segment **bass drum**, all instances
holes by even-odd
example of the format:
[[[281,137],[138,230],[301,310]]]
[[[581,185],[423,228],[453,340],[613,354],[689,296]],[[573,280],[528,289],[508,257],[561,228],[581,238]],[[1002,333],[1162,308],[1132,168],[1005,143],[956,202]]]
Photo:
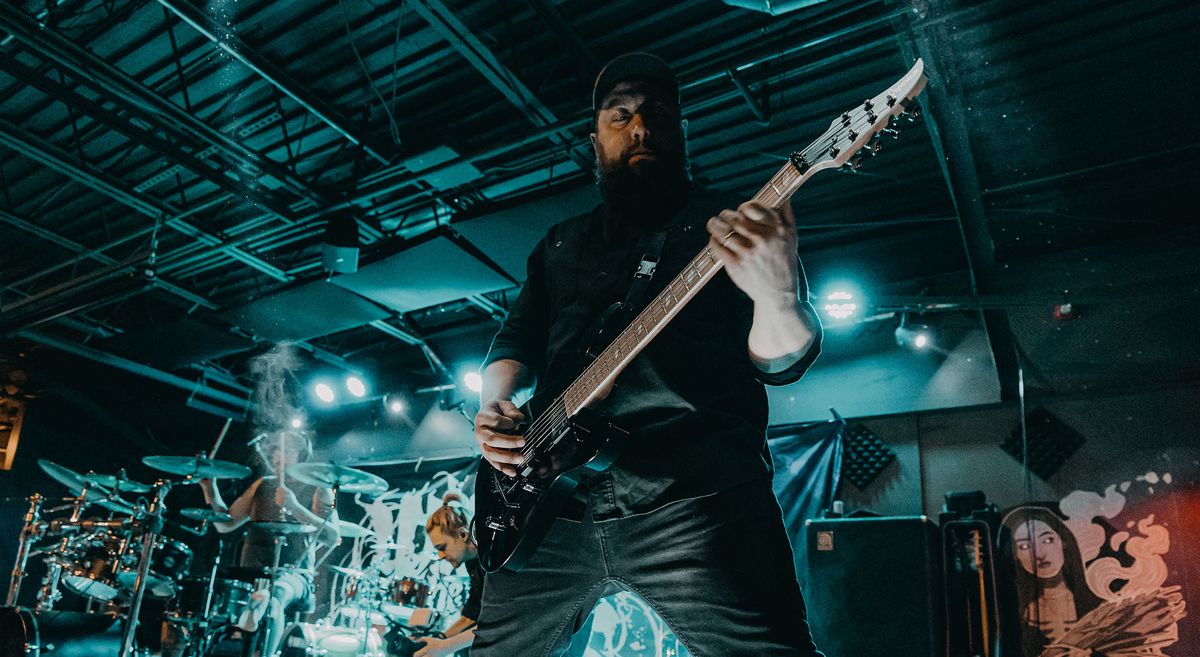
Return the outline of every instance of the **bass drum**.
[[[361,652],[364,630],[305,623],[291,625],[283,637],[281,657],[310,657],[317,655],[324,657],[386,657],[381,636],[373,627],[367,634],[367,649]]]
[[[40,646],[38,628],[36,619],[30,611],[22,608],[6,607],[0,607],[0,657],[38,657],[40,653]]]

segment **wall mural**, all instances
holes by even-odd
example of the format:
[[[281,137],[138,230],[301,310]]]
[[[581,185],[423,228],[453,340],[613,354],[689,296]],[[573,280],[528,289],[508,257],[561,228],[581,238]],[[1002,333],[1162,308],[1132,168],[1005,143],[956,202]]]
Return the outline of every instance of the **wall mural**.
[[[1029,657],[1124,657],[1183,656],[1186,652],[1169,651],[1179,640],[1179,621],[1187,615],[1181,586],[1173,581],[1165,559],[1171,547],[1169,526],[1139,504],[1130,504],[1126,496],[1132,492],[1163,496],[1172,483],[1172,475],[1151,472],[1106,488],[1103,492],[1073,491],[1055,505],[1029,505],[1010,509],[1003,518],[1002,550],[1011,560],[1013,582],[1024,653]]]

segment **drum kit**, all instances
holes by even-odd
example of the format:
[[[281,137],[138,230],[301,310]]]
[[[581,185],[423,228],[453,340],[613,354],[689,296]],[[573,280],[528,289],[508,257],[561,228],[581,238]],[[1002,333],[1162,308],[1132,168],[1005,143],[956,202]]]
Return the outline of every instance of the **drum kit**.
[[[118,657],[150,654],[138,641],[136,632],[144,600],[157,599],[165,608],[162,631],[164,656],[199,657],[212,654],[217,641],[228,641],[242,613],[249,607],[255,585],[241,579],[223,576],[219,548],[211,563],[195,563],[190,545],[163,535],[167,525],[194,537],[204,536],[213,524],[232,521],[231,515],[204,508],[180,509],[184,523],[166,518],[166,498],[174,486],[198,483],[202,479],[243,479],[252,473],[246,466],[201,456],[146,456],[141,462],[166,475],[149,485],[128,478],[123,470],[115,475],[77,472],[46,459],[38,462],[42,470],[72,493],[57,506],[41,494],[31,494],[19,539],[16,562],[4,606],[0,608],[0,657],[39,657],[43,650],[37,622],[60,603],[64,589],[85,599],[88,611],[124,621]],[[372,621],[383,613],[386,626],[413,626],[430,620],[412,612],[426,603],[428,585],[408,579],[389,580],[355,570],[347,580],[355,586],[346,603],[357,609],[360,622],[350,629],[332,621],[294,624],[285,632],[282,657],[385,657],[384,642]],[[301,483],[333,489],[332,512],[338,492],[380,495],[389,488],[382,478],[355,468],[325,463],[300,463],[287,468],[287,476]],[[280,568],[280,545],[288,536],[315,534],[316,526],[294,522],[255,522],[251,525],[275,539],[275,562],[259,574],[258,585],[273,582]],[[44,561],[47,569],[31,609],[16,606],[31,557]],[[344,539],[370,535],[370,530],[343,520],[331,525]]]

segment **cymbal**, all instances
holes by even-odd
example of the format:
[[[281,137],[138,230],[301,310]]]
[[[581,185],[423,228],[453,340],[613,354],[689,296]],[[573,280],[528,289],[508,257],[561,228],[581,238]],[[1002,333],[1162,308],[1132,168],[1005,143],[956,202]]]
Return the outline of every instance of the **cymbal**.
[[[86,480],[84,476],[66,467],[46,459],[38,459],[39,467],[51,477],[63,485],[74,495],[78,496],[83,495],[85,503],[98,505],[104,508],[117,513],[130,514],[134,513],[134,508],[105,487]]]
[[[356,538],[373,534],[371,530],[360,525],[348,522],[340,519],[334,526],[337,530],[340,537],[345,538]]]
[[[147,493],[152,490],[152,486],[135,481],[113,475],[94,473],[83,474],[83,479],[93,484],[101,486],[120,492],[143,493]]]
[[[342,492],[375,495],[382,494],[388,490],[388,484],[383,478],[356,468],[328,463],[307,462],[295,464],[287,468],[286,475],[309,485],[330,488],[336,488]]]
[[[181,515],[187,518],[194,520],[213,522],[228,522],[232,520],[232,516],[227,513],[218,512],[211,509],[201,508],[185,508],[180,510]]]
[[[228,478],[237,479],[245,478],[251,474],[251,469],[242,465],[227,461],[210,459],[198,456],[191,457],[183,456],[146,456],[141,460],[144,464],[152,468],[175,475],[214,479]]]
[[[312,533],[317,531],[317,527],[303,523],[276,521],[259,521],[250,523],[246,526],[277,535],[303,534]]]
[[[360,578],[367,577],[367,573],[361,570],[336,565],[330,567],[334,571],[348,576]]]

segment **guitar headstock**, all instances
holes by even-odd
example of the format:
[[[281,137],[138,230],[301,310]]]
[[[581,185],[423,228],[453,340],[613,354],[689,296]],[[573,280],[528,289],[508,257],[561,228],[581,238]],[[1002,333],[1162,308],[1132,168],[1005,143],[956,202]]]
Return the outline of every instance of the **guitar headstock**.
[[[848,163],[856,170],[861,162],[858,155],[861,150],[873,155],[881,149],[879,138],[884,135],[897,137],[899,129],[898,121],[902,115],[913,121],[920,115],[920,108],[914,100],[923,90],[927,81],[922,60],[918,59],[906,75],[880,94],[845,112],[831,122],[829,129],[806,149],[793,153],[789,159],[796,170],[803,174],[827,168],[836,168]]]

